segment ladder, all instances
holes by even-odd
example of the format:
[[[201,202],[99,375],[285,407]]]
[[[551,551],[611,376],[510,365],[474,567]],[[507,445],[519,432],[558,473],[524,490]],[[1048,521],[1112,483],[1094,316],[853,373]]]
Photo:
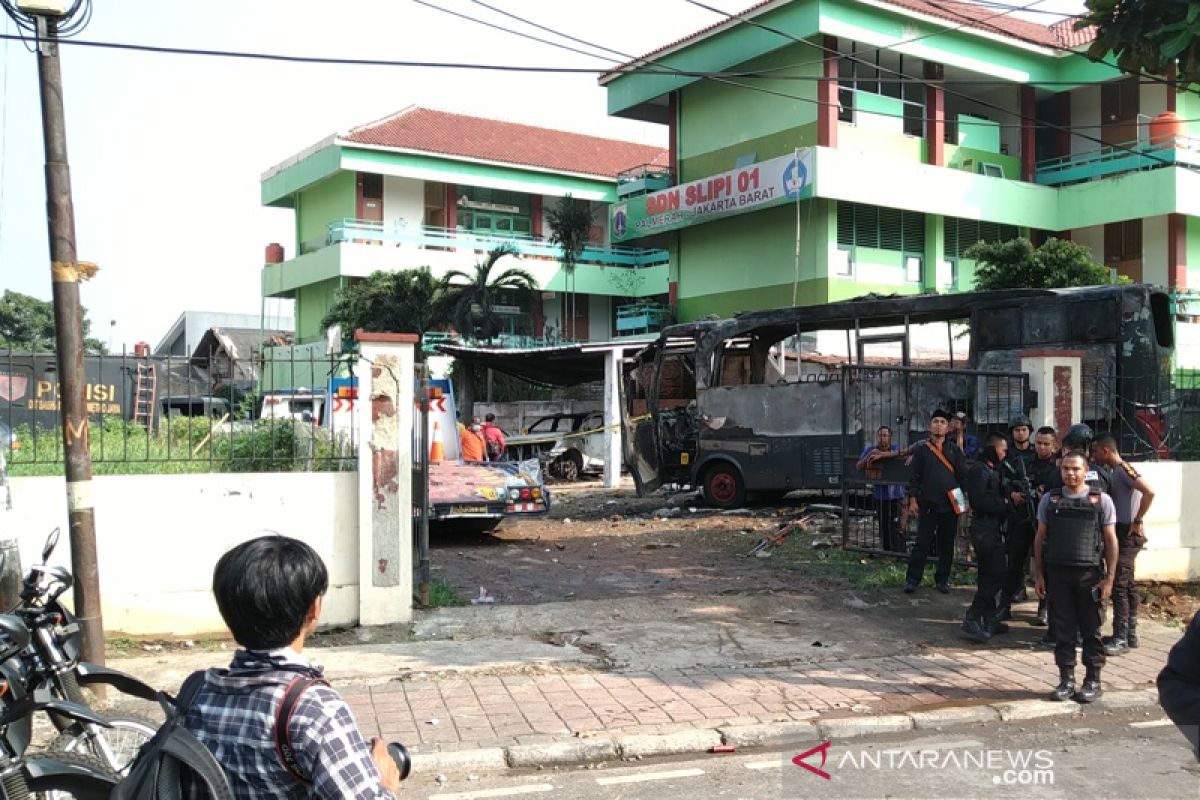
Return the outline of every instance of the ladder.
[[[154,407],[157,381],[155,365],[144,362],[137,362],[135,369],[135,389],[134,393],[132,421],[149,428],[154,416]]]

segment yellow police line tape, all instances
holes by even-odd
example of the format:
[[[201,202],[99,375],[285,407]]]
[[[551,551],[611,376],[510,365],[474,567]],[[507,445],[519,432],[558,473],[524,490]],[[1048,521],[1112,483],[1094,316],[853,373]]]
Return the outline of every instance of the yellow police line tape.
[[[553,436],[521,441],[513,443],[510,446],[517,447],[546,443],[552,443],[563,439],[574,438],[578,438],[597,433],[610,429],[617,429],[622,427],[624,423],[617,423],[617,424],[581,431],[559,434]],[[630,418],[628,422],[637,422],[649,419],[651,415],[647,414],[636,417]]]

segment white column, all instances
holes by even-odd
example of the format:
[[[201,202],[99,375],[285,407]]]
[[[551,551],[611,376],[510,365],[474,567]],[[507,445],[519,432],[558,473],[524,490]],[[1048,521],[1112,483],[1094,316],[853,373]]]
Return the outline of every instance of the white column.
[[[1034,350],[1020,353],[1021,361],[1021,370],[1030,376],[1030,389],[1037,393],[1038,405],[1030,414],[1034,428],[1049,426],[1056,428],[1060,439],[1071,425],[1082,420],[1082,351],[1064,350]]]
[[[360,345],[360,356],[355,371],[358,382],[357,408],[359,509],[358,553],[359,625],[377,625],[411,621],[413,604],[413,547],[412,484],[414,392],[414,336],[406,334],[377,334],[359,332],[356,337]]]
[[[620,482],[622,459],[622,439],[619,382],[621,378],[620,366],[622,350],[618,347],[605,351],[604,410],[604,447],[605,461],[603,479],[606,488],[617,488]]]

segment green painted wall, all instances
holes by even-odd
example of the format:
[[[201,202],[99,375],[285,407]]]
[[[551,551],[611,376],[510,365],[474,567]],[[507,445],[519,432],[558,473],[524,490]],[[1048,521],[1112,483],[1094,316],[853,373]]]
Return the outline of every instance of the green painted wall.
[[[927,142],[922,138],[886,131],[859,127],[851,125],[839,124],[837,147],[849,151],[867,151],[875,157],[891,157],[914,163],[924,163]]]
[[[263,205],[271,205],[281,207],[292,207],[294,194],[337,172],[340,166],[340,147],[330,145],[304,158],[260,183],[261,201]]]
[[[1006,179],[1015,180],[1020,180],[1021,170],[1020,158],[995,152],[976,149],[970,147],[944,144],[944,159],[946,167],[961,168],[965,160],[971,160],[976,163],[971,171],[978,173],[978,163],[983,162],[992,163],[1001,165]]]
[[[758,26],[736,25],[722,33],[691,45],[677,52],[654,58],[657,64],[682,70],[707,71],[730,68],[792,44],[779,34]],[[608,113],[612,115],[696,82],[697,78],[663,74],[625,74],[605,83]],[[756,21],[764,25],[786,31],[793,36],[809,37],[818,31],[818,7],[816,2],[796,2],[757,16]]]
[[[1200,290],[1200,218],[1194,217],[1187,217],[1187,243],[1186,256],[1188,268],[1188,288],[1192,290]]]
[[[324,239],[328,224],[337,220],[354,217],[356,204],[356,175],[350,172],[341,171],[299,194],[296,204],[297,224],[299,237],[298,246],[313,239]]]
[[[295,305],[296,339],[300,342],[310,341],[323,334],[320,323],[332,304],[335,291],[341,283],[340,279],[335,278],[301,287],[296,290]]]
[[[816,146],[816,123],[801,126],[738,143],[716,150],[680,160],[681,184],[734,169],[738,158],[744,154],[756,153],[756,161],[763,161],[793,152],[797,147]]]
[[[796,206],[787,205],[733,218],[720,220],[680,231],[677,255],[682,265],[679,282],[679,297],[683,299],[712,294],[741,291],[750,283],[761,285],[788,284],[789,290],[784,305],[790,304],[790,287],[795,275]],[[823,277],[822,261],[817,251],[824,249],[828,234],[828,203],[801,203],[800,220],[802,232],[800,281]]]
[[[752,85],[767,91],[754,91],[735,85],[713,81],[699,82],[682,90],[679,104],[681,119],[678,142],[679,157],[685,161],[691,157],[740,146],[744,148],[754,141],[813,123],[817,120],[816,85],[815,81],[753,78]],[[820,76],[820,66],[812,63],[815,49],[798,44],[792,44],[766,56],[738,65],[738,69],[773,70],[801,63],[806,66],[786,70],[788,76]],[[759,161],[780,155],[798,145],[793,143],[776,153],[757,152],[752,160]],[[755,147],[741,150],[738,154],[755,152]],[[789,99],[778,94],[795,96],[803,99]],[[724,170],[735,166],[731,162]]]

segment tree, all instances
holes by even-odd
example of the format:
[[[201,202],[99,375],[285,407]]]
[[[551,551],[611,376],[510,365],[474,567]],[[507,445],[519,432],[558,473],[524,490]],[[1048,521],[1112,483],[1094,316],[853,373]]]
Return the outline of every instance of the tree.
[[[607,273],[608,282],[619,292],[622,300],[627,304],[635,303],[639,298],[640,292],[646,280],[645,276],[640,269],[632,268],[628,269],[616,268],[610,268]]]
[[[414,270],[394,271],[375,271],[360,281],[338,289],[335,293],[333,304],[321,322],[323,330],[340,323],[347,334],[359,329],[372,332],[389,332],[412,333],[423,339],[423,335],[445,323],[443,303],[444,284],[432,275],[429,267],[422,267]],[[422,359],[422,350],[419,345],[416,350],[417,361]]]
[[[1075,25],[1077,30],[1091,26],[1096,28],[1096,36],[1086,53],[1091,59],[1102,60],[1110,51],[1117,56],[1117,66],[1128,73],[1167,76],[1174,70],[1179,92],[1200,81],[1200,4],[1183,0],[1086,0],[1085,4],[1089,13]]]
[[[489,250],[486,258],[477,264],[471,273],[453,269],[444,277],[444,297],[441,303],[446,315],[465,339],[490,342],[499,330],[499,315],[494,311],[502,292],[513,293],[522,300],[538,288],[537,280],[522,268],[508,268],[493,275],[499,261],[506,256],[515,255],[516,251],[508,244]],[[474,405],[475,389],[475,370],[469,366],[458,372],[460,376],[459,406],[465,419]]]
[[[550,243],[561,247],[561,259],[566,275],[566,285],[569,303],[563,303],[563,326],[564,338],[573,339],[575,314],[575,267],[588,241],[593,220],[593,211],[588,201],[575,201],[569,193],[559,199],[555,205],[546,212],[546,220],[551,230]]]
[[[503,245],[489,251],[486,258],[475,265],[473,272],[454,270],[445,275],[443,304],[449,319],[465,338],[489,343],[499,330],[499,317],[495,310],[501,292],[511,292],[522,298],[526,297],[538,288],[537,280],[526,270],[519,268],[508,268],[493,276],[499,259],[517,253],[511,246]]]
[[[982,290],[1017,288],[1056,288],[1108,284],[1113,283],[1109,269],[1093,261],[1090,249],[1070,241],[1051,238],[1037,249],[1024,237],[1005,242],[979,242],[971,246],[963,253],[963,257],[980,262],[975,274],[975,288]],[[1120,277],[1117,282],[1129,282],[1128,278]]]
[[[56,342],[53,303],[10,290],[6,290],[0,300],[0,348],[41,352],[56,351]],[[87,317],[86,309],[82,309],[83,319],[83,341],[85,353],[102,354],[107,353],[107,347],[99,339],[89,338],[91,324]]]

